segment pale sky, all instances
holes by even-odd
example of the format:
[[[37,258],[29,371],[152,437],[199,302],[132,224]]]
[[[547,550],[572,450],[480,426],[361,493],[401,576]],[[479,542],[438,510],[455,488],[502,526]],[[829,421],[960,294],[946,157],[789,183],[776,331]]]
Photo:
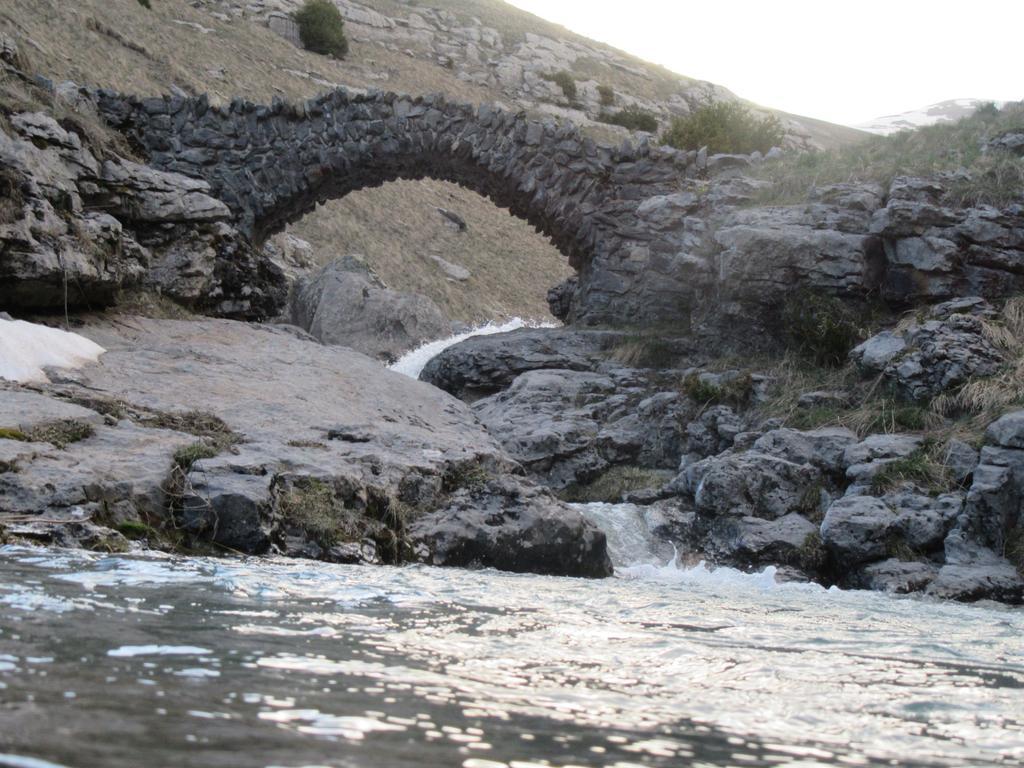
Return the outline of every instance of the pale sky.
[[[506,0],[513,5],[679,73],[723,85],[740,96],[761,105],[850,125],[953,98],[1024,100],[1024,0],[771,0],[532,0]]]

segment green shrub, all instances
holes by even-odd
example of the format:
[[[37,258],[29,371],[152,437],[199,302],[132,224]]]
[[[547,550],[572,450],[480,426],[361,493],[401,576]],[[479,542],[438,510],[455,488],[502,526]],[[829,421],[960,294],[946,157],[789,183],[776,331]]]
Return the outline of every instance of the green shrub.
[[[145,8],[149,10],[151,10],[151,4],[150,0],[138,0],[139,4]]]
[[[615,93],[613,87],[606,85],[599,85],[597,89],[601,106],[608,107],[613,106],[615,102]]]
[[[695,372],[690,374],[683,380],[681,389],[684,395],[700,405],[728,405],[734,407],[742,407],[749,403],[753,395],[753,377],[748,373],[739,375],[718,385],[712,383],[702,378],[700,374]]]
[[[302,8],[294,13],[294,18],[298,26],[300,38],[304,47],[310,51],[340,59],[348,53],[348,42],[344,32],[344,21],[338,9],[330,0],[306,0]]]
[[[563,70],[545,77],[560,87],[566,99],[571,102],[575,102],[577,95],[577,87],[574,78],[570,72]]]
[[[604,123],[618,125],[629,129],[653,133],[657,131],[658,123],[656,116],[651,112],[635,106],[629,106],[615,113],[602,112],[599,119]]]
[[[173,458],[174,464],[183,472],[188,472],[196,462],[203,459],[212,458],[217,455],[219,451],[212,446],[202,442],[197,442],[181,448],[176,451]]]
[[[663,142],[678,149],[695,150],[706,146],[709,153],[750,153],[756,151],[767,152],[771,147],[781,145],[785,135],[782,125],[776,116],[757,117],[745,106],[737,102],[722,102],[704,104],[689,115],[675,118],[662,137]]]
[[[845,363],[850,350],[860,339],[862,332],[856,317],[839,299],[810,290],[798,290],[789,297],[783,306],[782,317],[783,330],[790,338],[793,344],[800,353],[814,360],[818,365],[838,367]]]

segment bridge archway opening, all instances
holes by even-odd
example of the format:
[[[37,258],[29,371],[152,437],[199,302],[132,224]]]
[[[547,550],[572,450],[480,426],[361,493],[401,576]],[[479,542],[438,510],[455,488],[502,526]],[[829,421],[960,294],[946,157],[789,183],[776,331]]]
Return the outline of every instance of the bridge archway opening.
[[[426,294],[452,321],[470,324],[520,317],[530,320],[553,320],[547,301],[547,290],[576,273],[565,254],[527,221],[471,188],[449,181],[423,178],[387,181],[348,191],[333,189],[334,194],[287,226],[287,232],[311,243],[315,260],[322,264],[342,255],[359,254],[391,289]]]

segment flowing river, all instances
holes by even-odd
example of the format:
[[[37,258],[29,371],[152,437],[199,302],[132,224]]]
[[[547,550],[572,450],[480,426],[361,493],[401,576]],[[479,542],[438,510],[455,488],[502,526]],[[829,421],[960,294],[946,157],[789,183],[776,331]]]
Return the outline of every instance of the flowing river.
[[[598,581],[426,567],[356,567],[297,560],[174,557],[153,553],[110,556],[52,549],[0,548],[0,765],[15,768],[402,768],[522,768],[592,766],[1024,765],[1024,611],[997,605],[963,605],[774,582],[773,568],[757,574],[683,566],[650,535],[642,507],[592,503],[579,509],[607,533],[617,577]],[[418,349],[391,367],[414,378],[429,358],[466,334]],[[472,332],[497,332],[524,325],[514,321]]]
[[[84,552],[7,547],[0,550],[0,765],[23,768],[203,766],[318,767],[459,766],[469,768],[558,766],[979,765],[1024,764],[1024,612],[995,605],[963,605],[775,583],[770,569],[760,575],[666,564],[648,538],[641,507],[588,504],[583,511],[608,532],[618,577],[599,581],[425,567],[356,567],[295,560],[185,558],[151,554],[106,556]]]

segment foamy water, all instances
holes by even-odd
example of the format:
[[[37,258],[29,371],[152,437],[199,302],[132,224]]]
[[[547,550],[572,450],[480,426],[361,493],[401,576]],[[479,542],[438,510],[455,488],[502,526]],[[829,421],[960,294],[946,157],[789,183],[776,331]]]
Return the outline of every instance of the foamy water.
[[[141,766],[458,766],[472,768],[787,765],[992,765],[1024,762],[1024,612],[1000,606],[963,605],[774,582],[772,569],[756,574],[680,566],[646,543],[643,509],[629,505],[584,505],[583,510],[607,530],[619,577],[585,580],[425,567],[360,567],[281,559],[218,559],[1,548],[0,553],[0,750],[0,765],[35,765],[29,759],[75,768]]]
[[[524,327],[539,328],[558,327],[553,323],[534,321],[528,321],[517,317],[502,323],[496,323],[490,322],[463,333],[427,343],[407,353],[389,367],[392,370],[415,379],[419,377],[422,370],[429,361],[447,348],[474,336],[490,335],[517,330]]]

